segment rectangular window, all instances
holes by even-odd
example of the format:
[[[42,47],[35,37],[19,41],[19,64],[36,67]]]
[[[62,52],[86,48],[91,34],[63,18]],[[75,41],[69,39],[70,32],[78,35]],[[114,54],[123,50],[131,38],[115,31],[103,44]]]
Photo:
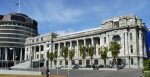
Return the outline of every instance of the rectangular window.
[[[132,40],[132,33],[130,33],[130,40]]]
[[[106,37],[104,37],[104,43],[106,43]]]
[[[33,44],[34,40],[34,38],[32,41]]]
[[[36,52],[39,52],[39,46],[36,46]]]
[[[90,60],[86,60],[86,65],[90,65]]]
[[[72,60],[72,65],[75,65],[75,60]]]
[[[66,60],[66,65],[68,65],[68,60]]]
[[[114,22],[114,26],[117,27],[119,27],[119,21],[115,21],[117,22]]]
[[[26,56],[27,58],[28,61],[28,55]]]
[[[60,65],[62,65],[62,61],[60,61]]]
[[[34,46],[32,46],[32,53],[34,50]]]
[[[41,47],[41,51],[44,51],[44,46],[43,45],[39,46]]]
[[[38,38],[36,40],[38,43]]]
[[[133,53],[133,45],[130,45],[130,52]]]
[[[42,36],[41,41],[43,41],[43,37]]]
[[[96,60],[98,59],[94,60],[94,64],[97,65],[98,65],[98,60]]]
[[[82,65],[82,60],[79,60],[79,65]]]
[[[132,57],[131,59],[131,65],[135,64],[134,63],[134,61]]]
[[[27,47],[27,51],[28,53],[28,49]]]
[[[49,47],[49,44],[47,44],[47,47]]]
[[[43,54],[41,54],[41,59],[44,58]]]

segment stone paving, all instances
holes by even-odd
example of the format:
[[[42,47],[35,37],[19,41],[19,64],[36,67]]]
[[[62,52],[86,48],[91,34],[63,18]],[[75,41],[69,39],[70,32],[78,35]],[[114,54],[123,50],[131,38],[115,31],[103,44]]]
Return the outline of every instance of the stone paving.
[[[69,74],[71,74],[68,76],[73,77],[142,77],[143,73],[142,75],[142,69],[120,69],[122,70],[115,71],[111,70],[113,71],[108,71],[104,70],[106,71],[100,70],[70,70]],[[59,68],[59,74],[62,75],[67,75],[67,71],[69,70],[60,70]],[[52,69],[50,70],[51,74],[56,74],[56,70]]]

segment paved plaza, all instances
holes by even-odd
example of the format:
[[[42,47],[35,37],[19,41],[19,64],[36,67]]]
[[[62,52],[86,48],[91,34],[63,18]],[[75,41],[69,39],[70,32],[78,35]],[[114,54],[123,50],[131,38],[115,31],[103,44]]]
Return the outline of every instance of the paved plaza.
[[[142,70],[143,69],[122,69],[117,71],[111,70],[107,71],[109,70],[105,71],[107,70],[79,70],[75,69],[77,70],[69,70],[69,77],[143,77]],[[63,76],[68,74],[68,70],[66,68],[65,70],[59,69],[58,71],[59,75],[63,75]],[[50,69],[50,74],[52,75],[56,75],[57,74],[57,70],[55,69]],[[39,68],[35,68],[33,69],[28,69],[28,71],[39,71]],[[40,68],[40,69],[43,73],[44,75],[46,72],[46,68]]]
[[[122,70],[114,71],[109,71],[95,70],[90,71],[92,70],[70,70],[69,74],[70,72],[70,75],[68,76],[73,77],[142,77],[142,69],[120,69]],[[59,74],[63,75],[67,75],[67,71],[69,70],[60,70],[59,68]],[[52,69],[50,70],[51,74],[56,74],[56,70]]]

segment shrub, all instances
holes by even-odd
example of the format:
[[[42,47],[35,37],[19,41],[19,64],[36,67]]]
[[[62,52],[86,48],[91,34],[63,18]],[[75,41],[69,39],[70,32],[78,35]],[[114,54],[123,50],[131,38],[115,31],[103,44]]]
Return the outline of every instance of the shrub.
[[[150,77],[150,59],[145,59],[144,62],[144,71],[143,69],[144,73],[144,77]]]
[[[145,59],[144,62],[144,71],[150,71],[150,59]]]

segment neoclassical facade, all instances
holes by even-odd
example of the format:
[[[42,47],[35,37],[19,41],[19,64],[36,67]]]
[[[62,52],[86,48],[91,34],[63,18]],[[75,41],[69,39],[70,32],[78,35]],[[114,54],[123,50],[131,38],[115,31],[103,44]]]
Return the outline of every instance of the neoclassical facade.
[[[102,65],[104,64],[103,61],[100,56],[98,49],[103,46],[108,46],[109,48],[109,43],[112,41],[116,41],[121,44],[121,48],[118,56],[119,64],[124,66],[124,68],[143,68],[143,58],[148,56],[146,55],[145,38],[145,33],[144,33],[146,29],[145,30],[144,24],[140,18],[134,15],[129,15],[127,16],[120,16],[109,19],[102,22],[100,28],[94,29],[78,32],[68,34],[64,35],[59,35],[55,33],[49,33],[35,37],[28,38],[26,39],[25,48],[25,60],[29,60],[32,58],[33,61],[44,59],[47,60],[47,51],[50,52],[58,52],[57,64],[60,68],[60,66],[65,66],[65,62],[63,56],[62,58],[60,54],[62,46],[63,47],[69,47],[69,49],[74,49],[75,51],[75,55],[72,62],[73,66],[75,64],[79,64],[80,66],[84,66],[93,64],[98,65]],[[91,64],[90,58],[91,57],[87,56],[85,61],[84,64],[81,55],[80,57],[80,52],[79,50],[80,46],[92,46],[96,49],[94,49],[94,54],[93,59]],[[111,65],[113,59],[111,53],[112,52],[108,52],[107,65]],[[70,64],[70,60],[66,59],[68,60],[67,65]],[[54,65],[53,63],[53,67],[55,67]]]

